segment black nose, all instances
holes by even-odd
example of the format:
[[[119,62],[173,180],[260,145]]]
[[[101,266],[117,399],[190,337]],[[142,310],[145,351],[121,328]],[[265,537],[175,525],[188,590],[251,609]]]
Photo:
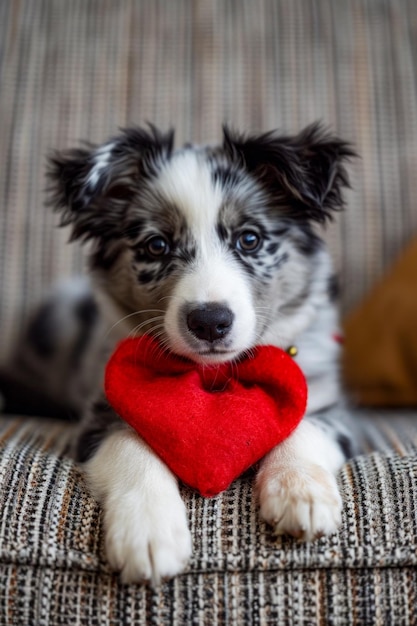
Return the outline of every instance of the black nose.
[[[224,338],[229,332],[232,326],[234,316],[231,310],[224,306],[217,304],[206,304],[192,310],[187,317],[187,325],[191,332],[198,338],[212,343],[216,340]]]

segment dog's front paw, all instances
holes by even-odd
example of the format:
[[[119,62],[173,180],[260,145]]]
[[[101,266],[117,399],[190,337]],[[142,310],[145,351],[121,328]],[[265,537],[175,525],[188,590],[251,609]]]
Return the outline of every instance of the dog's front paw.
[[[105,512],[105,543],[107,559],[111,567],[121,573],[121,578],[124,583],[151,581],[153,585],[158,585],[163,578],[175,576],[184,569],[191,555],[191,535],[188,527],[185,506],[177,490],[160,498],[157,494],[144,494],[136,491],[123,495],[118,502],[108,502]]]
[[[260,512],[263,519],[273,527],[276,534],[288,534],[300,539],[309,540],[335,532],[340,524],[342,503],[335,478],[332,474],[318,465],[310,464],[302,468],[281,469],[273,471],[270,467],[265,472],[261,470],[257,478],[257,492],[260,505]]]

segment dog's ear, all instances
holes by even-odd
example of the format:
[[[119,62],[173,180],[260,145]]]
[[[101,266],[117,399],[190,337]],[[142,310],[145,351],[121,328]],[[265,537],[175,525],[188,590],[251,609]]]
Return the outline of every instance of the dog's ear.
[[[72,239],[80,238],[84,240],[92,238],[110,239],[118,236],[126,207],[145,177],[154,176],[162,160],[169,158],[173,150],[174,134],[172,130],[164,134],[151,125],[149,131],[134,127],[122,130],[120,135],[100,146],[96,146],[88,144],[81,148],[69,150],[53,154],[49,159],[47,174],[49,181],[49,204],[61,213],[61,226],[72,224]]]
[[[264,185],[278,204],[289,205],[295,217],[323,222],[336,210],[343,207],[342,189],[349,186],[348,176],[343,163],[356,156],[349,143],[331,135],[318,123],[314,123],[295,136],[279,136],[275,131],[256,136],[246,137],[230,131],[225,125],[223,147],[229,158],[239,162]]]

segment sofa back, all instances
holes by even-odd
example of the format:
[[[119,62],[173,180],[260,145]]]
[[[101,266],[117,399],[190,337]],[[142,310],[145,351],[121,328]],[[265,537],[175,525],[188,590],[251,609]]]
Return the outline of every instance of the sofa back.
[[[0,7],[1,75],[0,110],[0,341],[4,352],[28,310],[50,284],[60,278],[82,270],[83,261],[78,244],[67,245],[68,230],[55,228],[57,216],[44,207],[45,157],[52,149],[74,146],[81,138],[99,142],[125,125],[150,121],[164,129],[175,125],[178,144],[188,140],[200,142],[218,140],[224,120],[244,131],[261,131],[279,127],[290,133],[318,118],[355,145],[362,158],[351,166],[352,189],[347,193],[348,208],[325,232],[342,279],[344,310],[349,309],[366,292],[417,229],[417,80],[417,4],[408,0],[210,0],[155,0],[60,2],[53,0],[5,0]]]

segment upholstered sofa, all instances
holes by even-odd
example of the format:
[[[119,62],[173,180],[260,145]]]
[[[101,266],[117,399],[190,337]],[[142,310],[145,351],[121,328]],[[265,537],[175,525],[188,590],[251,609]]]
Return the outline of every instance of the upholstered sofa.
[[[67,245],[68,231],[55,229],[56,219],[43,205],[45,155],[52,149],[71,146],[80,139],[101,141],[119,126],[149,120],[164,128],[176,126],[178,142],[217,139],[223,120],[245,130],[264,130],[279,127],[291,132],[318,118],[355,145],[362,158],[352,165],[348,207],[325,234],[342,279],[341,311],[346,316],[377,283],[417,230],[417,4],[404,0],[86,0],[81,3],[56,0],[4,0],[0,6],[0,109],[1,164],[0,253],[0,334],[3,364],[29,312],[52,282],[81,271],[84,261],[78,244]],[[370,453],[347,462],[338,478],[344,501],[342,526],[337,534],[305,544],[286,537],[277,537],[259,520],[250,474],[236,481],[228,491],[207,500],[183,486],[194,543],[193,558],[183,574],[155,589],[147,585],[123,585],[106,564],[102,545],[101,510],[88,493],[81,471],[68,454],[76,425],[62,419],[4,414],[0,415],[0,625],[43,626],[148,624],[261,625],[417,625],[417,409],[353,407],[362,423]]]

